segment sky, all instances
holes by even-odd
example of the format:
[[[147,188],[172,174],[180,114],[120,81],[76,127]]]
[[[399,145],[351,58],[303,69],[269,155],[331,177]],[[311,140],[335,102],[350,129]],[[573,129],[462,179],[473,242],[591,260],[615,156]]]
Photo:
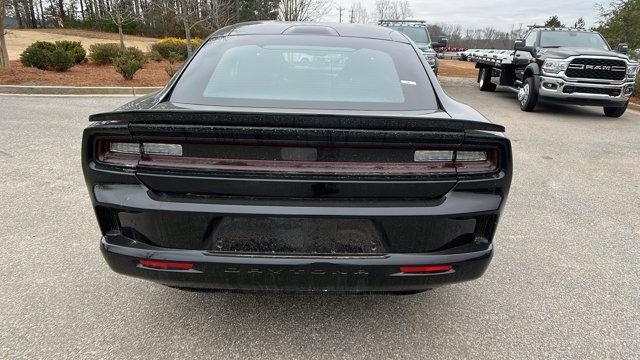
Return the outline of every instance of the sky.
[[[504,30],[510,29],[512,25],[528,25],[536,23],[541,24],[552,15],[557,14],[563,23],[572,25],[579,17],[583,17],[589,27],[597,25],[598,15],[597,4],[607,4],[613,0],[478,0],[474,1],[452,0],[409,0],[414,15],[413,19],[425,20],[429,23],[436,23],[459,24],[465,27],[481,27],[491,26]],[[358,0],[334,0],[335,10],[326,17],[326,21],[338,21],[338,12],[337,8],[341,6],[347,9]],[[375,10],[375,0],[359,0],[370,14]],[[346,16],[343,12],[343,22]]]

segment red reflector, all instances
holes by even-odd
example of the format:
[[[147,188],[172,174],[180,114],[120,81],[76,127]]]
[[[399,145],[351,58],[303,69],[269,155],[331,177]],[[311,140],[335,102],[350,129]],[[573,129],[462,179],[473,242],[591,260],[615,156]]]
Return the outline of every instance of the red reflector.
[[[444,272],[452,270],[452,265],[432,265],[430,266],[406,266],[400,267],[400,271],[404,273],[427,273]]]
[[[192,269],[193,265],[192,263],[172,262],[155,260],[139,259],[139,263],[144,266],[149,267],[161,269],[176,270],[188,270]]]

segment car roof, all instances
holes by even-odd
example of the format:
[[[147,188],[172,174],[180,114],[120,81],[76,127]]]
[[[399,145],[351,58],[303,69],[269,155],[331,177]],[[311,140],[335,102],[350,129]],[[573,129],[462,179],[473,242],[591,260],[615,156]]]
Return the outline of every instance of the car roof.
[[[225,27],[213,33],[210,37],[217,37],[241,35],[285,35],[289,34],[302,35],[316,35],[365,38],[410,43],[406,36],[392,29],[375,25],[354,24],[346,23],[328,23],[294,22],[268,21],[256,21],[254,22],[244,22]]]

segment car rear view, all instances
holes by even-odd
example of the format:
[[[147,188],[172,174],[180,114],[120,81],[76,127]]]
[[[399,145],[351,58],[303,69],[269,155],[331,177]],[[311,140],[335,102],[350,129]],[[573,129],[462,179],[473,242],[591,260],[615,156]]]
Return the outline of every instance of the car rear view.
[[[161,93],[134,101],[113,112],[94,115],[83,137],[83,170],[102,234],[101,249],[110,267],[117,272],[176,287],[201,289],[371,292],[414,292],[482,276],[489,263],[493,250],[492,240],[511,182],[511,149],[502,127],[488,122],[474,111],[447,98],[426,69],[428,65],[408,39],[380,27],[269,23],[240,25],[221,30],[208,39]]]

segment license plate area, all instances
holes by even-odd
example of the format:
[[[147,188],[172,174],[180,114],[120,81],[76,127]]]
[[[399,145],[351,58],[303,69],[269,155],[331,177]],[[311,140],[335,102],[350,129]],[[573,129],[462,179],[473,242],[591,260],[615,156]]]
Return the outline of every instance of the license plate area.
[[[376,255],[385,254],[384,235],[372,220],[366,219],[343,219],[292,217],[222,217],[211,234],[209,251],[217,253],[252,254],[287,255],[307,255],[311,256],[328,255]]]

